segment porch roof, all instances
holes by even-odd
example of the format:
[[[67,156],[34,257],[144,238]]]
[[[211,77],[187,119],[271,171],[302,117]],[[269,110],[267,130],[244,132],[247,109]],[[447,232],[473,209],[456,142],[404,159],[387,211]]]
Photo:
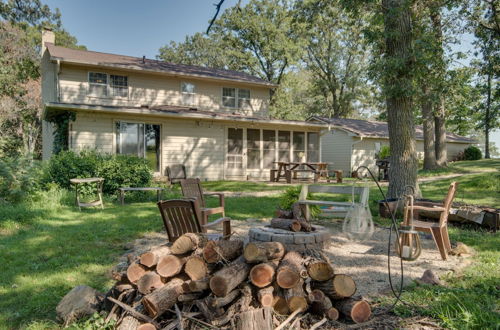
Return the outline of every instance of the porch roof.
[[[320,129],[326,129],[327,125],[323,123],[289,120],[285,120],[245,115],[237,113],[226,113],[203,110],[198,110],[197,108],[168,105],[163,105],[147,107],[137,107],[109,106],[71,103],[47,102],[44,108],[44,118],[47,111],[54,110],[65,110],[106,113],[123,114],[129,114],[173,118],[206,120],[228,122],[253,123],[272,124],[278,125],[310,127]]]

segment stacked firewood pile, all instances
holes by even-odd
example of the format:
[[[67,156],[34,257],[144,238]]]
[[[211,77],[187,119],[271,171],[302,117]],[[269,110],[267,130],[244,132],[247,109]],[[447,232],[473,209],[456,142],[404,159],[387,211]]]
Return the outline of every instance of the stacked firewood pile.
[[[325,319],[334,320],[342,317],[357,323],[366,321],[371,315],[371,307],[365,300],[352,298],[356,290],[356,285],[350,276],[343,274],[335,274],[333,266],[321,251],[309,250],[304,252],[286,251],[285,246],[278,242],[245,243],[237,239],[211,241],[201,234],[188,233],[177,239],[173,244],[156,246],[149,251],[116,266],[111,273],[117,282],[107,294],[102,308],[109,311],[108,318],[116,319],[118,329],[175,329],[202,328],[273,329],[284,322],[290,323],[297,314],[308,311]],[[284,321],[285,315],[291,315]]]

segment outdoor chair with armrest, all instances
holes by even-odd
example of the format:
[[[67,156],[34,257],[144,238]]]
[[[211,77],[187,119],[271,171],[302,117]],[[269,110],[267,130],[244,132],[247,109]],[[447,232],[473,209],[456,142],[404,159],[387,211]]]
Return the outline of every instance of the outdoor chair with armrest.
[[[204,193],[202,189],[201,183],[199,178],[192,178],[188,179],[179,180],[184,198],[192,198],[197,199],[201,210],[201,218],[202,224],[208,224],[208,216],[216,214],[222,214],[222,217],[225,217],[225,211],[224,207],[225,205],[224,194],[215,192],[213,193]],[[205,196],[219,196],[219,206],[212,208],[206,207],[206,203]]]
[[[413,220],[413,225],[416,231],[430,233],[432,236],[443,260],[447,260],[447,255],[451,248],[447,226],[448,218],[453,200],[455,196],[458,184],[457,182],[452,182],[442,205],[432,205],[424,203],[419,204],[413,206],[413,210],[416,211],[422,210],[423,211],[440,212],[439,222],[430,222],[418,220]]]
[[[177,199],[175,200],[171,200],[161,201],[157,203],[170,242],[172,242],[182,235],[189,232],[196,233],[206,233],[207,229],[211,229],[222,224],[223,230],[223,234],[206,234],[211,239],[217,239],[221,237],[225,239],[229,238],[231,234],[230,218],[221,218],[206,224],[202,224],[200,220],[201,212],[197,199]]]

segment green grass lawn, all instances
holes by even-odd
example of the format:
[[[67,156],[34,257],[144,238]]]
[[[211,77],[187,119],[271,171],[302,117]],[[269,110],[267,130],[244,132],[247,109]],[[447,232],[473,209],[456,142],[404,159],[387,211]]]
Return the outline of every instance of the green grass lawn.
[[[418,173],[419,177],[424,177],[444,175],[457,174],[464,174],[480,172],[491,171],[495,170],[500,171],[500,160],[496,159],[481,159],[483,160],[469,161],[460,161],[449,163],[448,167],[438,169],[430,171],[426,170],[420,169]]]
[[[85,210],[80,212],[72,204],[72,194],[56,191],[41,194],[29,202],[14,206],[0,205],[0,258],[2,265],[0,280],[0,328],[58,328],[55,318],[55,307],[63,295],[76,285],[86,284],[104,292],[113,284],[106,274],[124,252],[123,245],[149,232],[162,231],[162,223],[151,193],[151,201],[133,202],[140,199],[131,194],[127,196],[127,203],[124,207],[117,204],[114,197],[107,197],[104,210]],[[445,288],[414,287],[405,294],[404,299],[418,306],[411,309],[400,306],[395,311],[401,315],[428,315],[439,320],[445,326],[457,328],[493,328],[498,324],[499,276],[500,241],[498,235],[465,229],[451,228],[452,241],[462,241],[476,250],[475,263],[459,276],[449,277]],[[492,173],[463,175],[457,180],[461,182],[457,198],[468,202],[500,207],[499,188]],[[237,220],[252,218],[270,218],[279,202],[279,196],[264,197],[226,197],[226,215]],[[264,183],[238,182],[204,182],[206,190],[221,191],[249,191],[282,190],[287,186],[269,186]],[[443,199],[451,179],[421,184],[424,197],[432,199]],[[382,198],[373,186],[371,190],[372,212],[377,214],[375,201]],[[174,198],[180,195],[176,189],[165,197]],[[210,199],[209,204],[215,203],[217,199]]]

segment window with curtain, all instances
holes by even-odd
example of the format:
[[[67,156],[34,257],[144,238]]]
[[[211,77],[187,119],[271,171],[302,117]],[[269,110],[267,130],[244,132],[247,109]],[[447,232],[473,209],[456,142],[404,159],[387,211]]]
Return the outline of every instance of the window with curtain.
[[[305,133],[303,132],[293,132],[293,149],[294,147],[293,156],[293,161],[296,162],[304,162],[306,157],[305,152]]]
[[[288,131],[278,131],[278,161],[283,162],[289,162],[290,160],[290,132]]]
[[[319,134],[315,132],[308,132],[307,135],[308,146],[307,151],[307,161],[310,162],[319,162]]]
[[[276,156],[276,132],[273,130],[263,130],[263,168],[265,169],[269,169],[273,167]]]
[[[119,154],[132,155],[147,159],[152,170],[159,171],[160,163],[160,125],[139,123],[117,122],[116,125],[116,153]]]
[[[89,86],[88,94],[93,96],[102,97],[107,96],[107,86],[108,82],[107,78],[108,78],[106,73],[93,72],[89,72],[88,76],[88,80]]]
[[[183,82],[182,81],[181,85],[182,103],[185,105],[195,105],[195,86],[193,83]]]
[[[247,169],[260,169],[260,129],[247,129]]]

